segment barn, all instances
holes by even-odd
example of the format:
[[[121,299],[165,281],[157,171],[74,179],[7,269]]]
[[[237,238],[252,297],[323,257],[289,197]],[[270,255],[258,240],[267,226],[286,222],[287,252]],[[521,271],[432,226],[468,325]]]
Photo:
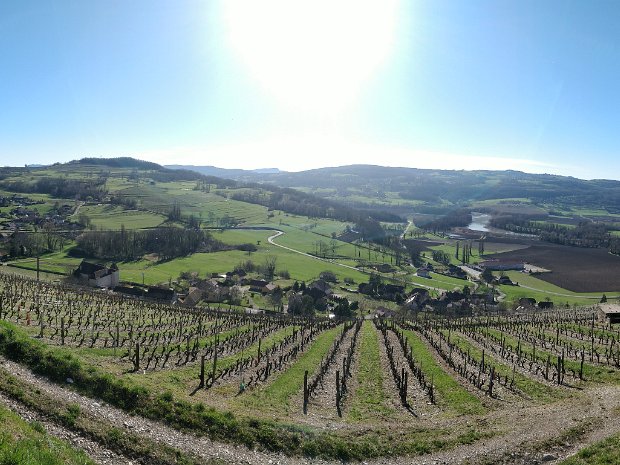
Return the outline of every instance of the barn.
[[[616,304],[599,304],[599,318],[602,322],[610,324],[620,324],[620,305]]]

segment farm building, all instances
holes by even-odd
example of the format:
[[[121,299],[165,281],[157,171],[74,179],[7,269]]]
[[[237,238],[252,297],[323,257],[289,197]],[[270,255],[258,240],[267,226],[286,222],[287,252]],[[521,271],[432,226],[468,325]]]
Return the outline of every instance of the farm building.
[[[421,267],[423,268],[419,268],[416,273],[418,277],[431,278],[429,270],[427,267]]]
[[[551,301],[542,301],[538,302],[538,307],[541,309],[549,309],[554,308],[554,303]]]
[[[620,324],[620,305],[616,304],[599,304],[599,319],[605,323],[614,324]]]
[[[253,279],[248,282],[250,291],[255,292],[261,292],[261,293],[265,291],[265,287],[269,284],[269,282],[264,280]]]
[[[83,260],[73,274],[76,277],[82,281],[86,282],[91,286],[98,287],[113,288],[118,286],[120,279],[118,267],[114,264],[109,268],[102,264],[95,264]]]
[[[149,286],[146,295],[147,298],[171,304],[175,303],[177,299],[177,293],[173,289],[167,288],[163,288],[155,286]]]
[[[193,307],[201,301],[203,294],[203,290],[197,287],[190,287],[189,291],[185,297],[180,301],[181,305],[189,307]]]

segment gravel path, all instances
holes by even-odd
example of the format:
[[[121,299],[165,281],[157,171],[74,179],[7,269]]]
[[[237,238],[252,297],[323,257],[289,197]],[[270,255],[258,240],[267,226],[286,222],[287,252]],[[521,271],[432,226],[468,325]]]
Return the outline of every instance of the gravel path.
[[[0,392],[0,404],[17,414],[24,420],[28,422],[36,421],[43,425],[47,433],[52,436],[69,443],[75,448],[82,450],[94,461],[98,464],[103,465],[112,465],[121,464],[132,465],[132,461],[110,450],[103,447],[98,443],[83,437],[73,431],[62,427],[52,422],[40,413],[30,409],[6,396]]]
[[[269,453],[250,450],[243,446],[239,446],[217,442],[205,437],[184,433],[160,423],[137,416],[133,416],[121,410],[96,400],[81,395],[71,390],[50,382],[45,378],[37,375],[20,365],[0,357],[0,364],[12,374],[18,377],[23,381],[35,386],[42,391],[64,403],[69,402],[78,404],[82,412],[91,416],[108,422],[119,428],[148,438],[153,441],[178,449],[186,453],[206,459],[216,459],[228,464],[240,465],[255,464],[261,465],[288,464],[323,464],[328,463],[319,460],[300,458],[291,458],[281,454]],[[130,463],[122,460],[108,463]]]

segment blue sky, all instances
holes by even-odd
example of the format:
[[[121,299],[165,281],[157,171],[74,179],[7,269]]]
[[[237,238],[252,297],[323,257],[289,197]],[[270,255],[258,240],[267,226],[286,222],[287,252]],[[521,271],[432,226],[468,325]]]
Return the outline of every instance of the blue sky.
[[[248,168],[271,167],[293,170],[358,163],[449,169],[507,169],[564,174],[587,178],[620,178],[620,139],[617,135],[620,119],[620,4],[616,1],[483,1],[315,0],[310,2],[289,0],[167,1],[48,1],[7,0],[0,3],[0,166],[66,161],[86,156],[133,156],[166,164],[190,164]]]

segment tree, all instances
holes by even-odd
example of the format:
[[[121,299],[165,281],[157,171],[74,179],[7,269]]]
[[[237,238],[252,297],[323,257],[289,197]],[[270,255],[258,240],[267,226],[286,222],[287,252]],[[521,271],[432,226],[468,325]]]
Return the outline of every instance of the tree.
[[[179,201],[175,201],[171,207],[171,208],[168,214],[168,220],[171,221],[180,221],[181,219],[181,209]]]
[[[239,286],[235,285],[230,288],[229,295],[229,303],[232,305],[240,305],[241,301],[243,297],[243,292]]]
[[[319,278],[325,281],[333,283],[337,283],[337,278],[335,274],[331,271],[324,271],[319,274]]]
[[[308,295],[293,294],[289,297],[288,308],[288,312],[295,315],[304,316],[312,316],[314,313],[314,303],[312,298]]]
[[[337,318],[342,319],[351,318],[353,314],[349,302],[346,298],[343,298],[338,300],[336,307],[334,309],[334,313]]]
[[[375,273],[371,273],[368,283],[370,287],[371,295],[377,295],[379,291],[379,287],[382,285],[382,281],[381,276]]]
[[[266,279],[271,280],[274,278],[276,270],[277,257],[272,255],[268,255],[265,259],[261,268],[263,274]]]
[[[282,290],[278,287],[269,295],[268,300],[270,304],[274,309],[274,310],[280,307],[282,302],[283,296]]]
[[[603,294],[601,300],[600,298],[600,303],[605,303],[607,302],[607,298],[605,294]]]
[[[493,280],[493,274],[490,268],[485,268],[481,275],[481,278],[487,283],[491,283]]]
[[[439,263],[441,263],[447,266],[450,262],[450,258],[449,254],[441,250],[433,250],[432,253],[433,260]]]

